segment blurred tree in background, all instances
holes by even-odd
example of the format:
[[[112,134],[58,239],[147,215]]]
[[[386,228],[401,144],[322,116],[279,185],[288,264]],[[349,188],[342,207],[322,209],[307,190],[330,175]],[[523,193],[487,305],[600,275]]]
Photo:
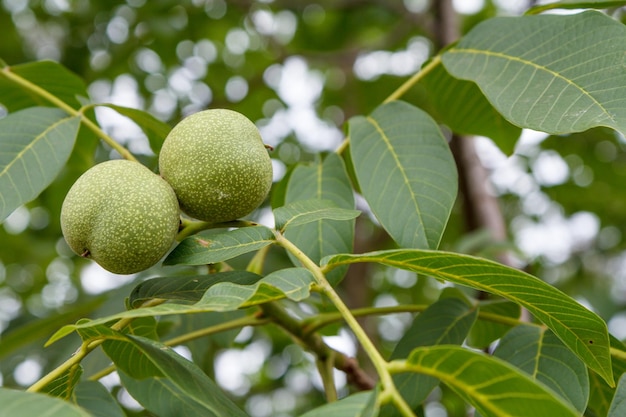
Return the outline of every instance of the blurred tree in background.
[[[175,1],[3,0],[0,7],[0,56],[9,66],[47,58],[61,63],[86,81],[89,99],[146,110],[171,126],[184,116],[205,108],[228,108],[240,111],[258,124],[265,142],[273,147],[275,191],[268,205],[282,206],[281,183],[295,163],[315,159],[319,153],[336,149],[344,138],[343,124],[352,116],[370,112],[438,50],[485,19],[500,15],[520,15],[531,3],[520,1],[334,0],[307,1],[197,0]],[[626,140],[613,130],[600,128],[564,138],[520,129],[499,120],[475,116],[485,135],[474,139],[470,151],[453,147],[462,179],[466,181],[440,248],[495,258],[506,254],[507,263],[530,271],[597,311],[609,324],[610,332],[620,338],[626,337],[626,189]],[[91,149],[75,154],[61,176],[34,201],[17,209],[0,227],[0,382],[5,386],[27,386],[69,356],[79,340],[69,337],[44,350],[41,345],[57,328],[88,315],[103,316],[123,309],[125,296],[136,282],[156,274],[151,270],[129,277],[114,276],[71,253],[60,234],[59,217],[61,202],[74,180],[94,163],[109,159],[113,151],[92,137]],[[244,330],[194,342],[186,351],[253,416],[291,415],[325,402],[313,360],[280,331],[270,328]],[[388,267],[353,266],[339,290],[350,307],[432,303],[443,289],[439,283]],[[157,160],[146,137],[136,125],[109,109],[98,108],[95,115],[105,130],[153,169]],[[409,313],[366,319],[363,324],[387,355],[412,321]],[[357,225],[356,253],[383,245],[389,239],[372,217],[360,216]],[[407,93],[405,100],[423,105],[440,123],[437,100],[425,84]],[[354,352],[357,344],[338,326],[324,330],[339,349]],[[102,369],[108,360],[95,354],[83,363],[86,375]],[[175,317],[162,322],[181,334],[195,317]],[[443,391],[440,399],[454,416],[454,397]],[[288,259],[277,250],[269,259],[277,265],[288,264]],[[239,313],[211,314],[202,319],[217,322]],[[0,117],[7,116],[11,105],[0,97]],[[484,177],[491,185],[477,194],[473,191]],[[495,215],[486,222],[484,208],[496,205]],[[613,16],[626,22],[624,9],[610,10]],[[471,112],[471,103],[458,103],[459,112]],[[261,223],[268,215],[262,208],[254,215]],[[108,384],[119,390],[113,377]],[[136,406],[127,399],[129,410]]]

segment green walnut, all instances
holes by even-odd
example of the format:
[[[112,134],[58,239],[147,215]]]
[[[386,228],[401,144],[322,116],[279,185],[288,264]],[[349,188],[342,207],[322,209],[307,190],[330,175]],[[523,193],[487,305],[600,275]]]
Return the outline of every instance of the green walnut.
[[[175,126],[164,141],[159,157],[159,168],[161,176],[172,186],[178,198],[182,211],[191,217],[214,223],[234,220],[248,215],[264,201],[271,187],[272,181],[272,167],[271,160],[257,128],[249,119],[237,112],[224,109],[212,109],[199,112],[187,117]]]
[[[140,163],[126,160],[111,160],[96,165],[84,173],[73,185],[66,196],[61,209],[61,225],[63,234],[68,244],[74,252],[84,257],[92,259],[105,269],[111,272],[121,274],[132,274],[146,269],[157,263],[170,249],[178,231],[180,219],[178,202],[174,192],[167,182]]]

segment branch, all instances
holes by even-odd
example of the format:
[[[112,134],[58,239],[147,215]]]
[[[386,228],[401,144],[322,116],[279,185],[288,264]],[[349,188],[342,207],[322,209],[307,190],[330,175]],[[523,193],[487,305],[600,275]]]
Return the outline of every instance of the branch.
[[[84,357],[85,357],[92,351],[106,340],[105,338],[98,338],[94,339],[83,341],[81,345],[75,354],[63,363],[38,380],[27,389],[28,392],[37,392],[44,388],[44,387],[63,375],[64,373],[80,363]],[[120,331],[130,323],[134,318],[125,318],[119,320],[110,327],[116,331]],[[149,307],[161,304],[165,301],[157,298],[146,302],[140,307]]]
[[[328,281],[319,266],[314,262],[296,246],[279,232],[275,231],[276,242],[300,261],[302,265],[312,273],[318,286],[335,307],[342,316],[344,320],[355,336],[372,363],[378,374],[382,388],[379,399],[384,403],[392,403],[404,417],[411,417],[416,416],[399,392],[388,369],[388,363],[383,357],[346,305]]]
[[[323,363],[329,359],[333,359],[335,368],[346,373],[348,380],[354,384],[359,390],[371,390],[375,385],[375,381],[364,371],[359,366],[356,360],[328,346],[319,334],[305,331],[305,327],[301,321],[291,316],[278,303],[270,302],[260,306],[265,316],[271,320],[289,334],[302,346],[316,355],[319,361]]]

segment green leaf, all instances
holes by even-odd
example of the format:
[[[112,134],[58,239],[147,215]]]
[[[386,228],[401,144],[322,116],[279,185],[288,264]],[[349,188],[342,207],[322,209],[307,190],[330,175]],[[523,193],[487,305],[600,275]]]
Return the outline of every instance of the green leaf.
[[[115,399],[107,389],[101,383],[94,381],[81,381],[74,390],[74,394],[73,398],[75,403],[79,406],[90,412],[93,417],[126,417],[126,415]]]
[[[488,101],[475,83],[453,77],[448,73],[443,65],[436,65],[417,85],[418,98],[416,104],[428,112],[437,121],[448,126],[453,132],[464,135],[476,135],[490,137],[507,156],[512,154],[516,143],[521,133],[521,129],[507,121]]]
[[[183,315],[165,319],[162,323],[169,323],[167,335],[169,340],[194,333],[202,332],[207,337],[202,337],[194,338],[185,342],[185,346],[190,350],[192,361],[197,364],[200,368],[208,371],[214,369],[214,358],[219,350],[231,348],[235,339],[241,330],[241,327],[233,327],[228,330],[224,330],[222,324],[231,322],[246,317],[248,312],[244,310],[237,310],[225,312],[213,312]],[[205,331],[212,328],[216,331],[209,334]]]
[[[537,14],[548,10],[559,9],[578,9],[591,8],[600,9],[616,7],[626,5],[626,1],[622,0],[588,0],[584,1],[578,0],[562,0],[560,1],[556,1],[551,3],[536,5],[529,9],[525,14]]]
[[[596,416],[606,416],[608,412],[613,399],[616,392],[615,385],[609,386],[596,372],[589,372],[590,382],[590,395],[588,408],[594,411]],[[613,353],[612,358],[613,375],[620,376],[626,373],[626,346],[610,334],[610,345]]]
[[[221,283],[210,288],[198,304],[210,304],[218,311],[227,311],[271,301],[286,297],[295,301],[300,301],[309,297],[311,287],[315,281],[311,272],[303,268],[287,268],[270,273],[253,285],[239,285],[227,282]]]
[[[31,89],[17,83],[11,76],[17,77],[19,81],[25,81],[30,84],[34,84],[35,88],[40,88],[75,109],[80,109],[81,103],[78,97],[87,97],[88,93],[84,82],[81,78],[57,62],[46,60],[7,67],[0,71],[0,102],[11,112],[34,106],[52,106],[49,101]]]
[[[131,344],[130,345],[124,335],[135,335],[149,338],[154,340],[158,339],[156,331],[156,319],[153,317],[140,317],[135,319],[119,331],[111,328],[104,324],[100,324],[85,328],[78,329],[78,333],[84,342],[89,343],[94,341],[103,340],[102,347],[104,351],[115,363],[118,370],[121,370],[137,378],[144,378],[158,374],[159,370],[139,351]]]
[[[443,344],[462,344],[477,317],[477,309],[468,305],[465,301],[458,298],[443,298],[434,303],[416,317],[412,324],[397,344],[392,354],[391,359],[407,358],[415,347]]]
[[[341,399],[341,400],[323,405],[301,415],[298,417],[374,417],[378,415],[379,411],[379,405],[377,400],[378,390],[370,391],[356,393]]]
[[[71,398],[75,387],[79,381],[83,371],[82,366],[78,364],[73,366],[55,379],[42,388],[40,392],[45,393],[51,396],[60,398],[67,400]]]
[[[118,340],[110,339],[103,342],[103,349],[106,354],[114,363],[118,372],[122,372],[136,379],[142,379],[152,377],[161,377],[165,376],[157,366],[140,350],[133,344],[122,339]]]
[[[564,133],[582,131],[598,126],[607,126],[626,134],[626,73],[623,60],[626,52],[626,26],[595,10],[568,16],[547,15],[493,18],[480,24],[442,55],[443,64],[453,76],[476,82],[489,100],[504,117],[518,126],[551,133]]]
[[[564,402],[549,389],[509,364],[499,359],[456,346],[440,345],[442,346],[416,348],[406,362],[398,362],[397,369],[429,375],[438,378],[464,399],[472,405],[485,417],[516,416],[551,417],[572,417],[581,415],[568,404]]]
[[[88,412],[77,406],[69,402],[43,394],[20,391],[0,387],[0,417],[32,416],[43,417],[55,417],[59,416],[68,417],[92,417]]]
[[[93,325],[85,326],[83,325],[88,324],[92,324],[92,321],[88,319],[82,319],[77,322],[78,326],[78,330],[77,332],[81,338],[85,342],[91,342],[96,340],[108,338],[111,339],[118,337],[120,338],[122,333],[115,330],[103,324],[99,323],[93,323]]]
[[[378,107],[369,117],[354,117],[349,123],[350,151],[360,188],[371,209],[384,228],[401,247],[431,249],[438,247],[456,197],[457,189],[457,176],[455,163],[447,143],[438,126],[427,113],[404,102],[396,101]]]
[[[154,116],[147,112],[142,110],[110,104],[98,104],[98,106],[104,106],[112,109],[124,116],[128,117],[140,127],[146,135],[149,141],[150,146],[153,152],[158,155],[164,141],[171,129],[169,125],[155,118]]]
[[[275,222],[277,229],[284,231],[290,228],[326,219],[335,220],[352,220],[360,215],[360,211],[340,208],[335,205],[335,203],[329,200],[322,200],[313,199],[294,202],[274,210]]]
[[[119,372],[123,384],[130,394],[147,409],[161,417],[174,416],[220,416],[229,417],[246,416],[221,390],[205,373],[192,362],[185,359],[168,347],[160,343],[145,338],[134,336],[126,336],[127,343],[144,356],[158,370],[158,374],[150,377],[134,378],[123,371]]]
[[[252,227],[245,227],[222,233],[217,233],[194,235],[183,240],[166,258],[163,262],[164,265],[174,265],[178,264],[189,265],[203,265],[221,262],[252,251],[257,250],[271,244],[274,240],[273,232],[269,228],[262,226],[254,226]]]
[[[526,326],[522,325],[514,328],[503,337],[494,352],[494,356],[504,360],[525,372],[535,379],[540,381],[574,406],[581,413],[585,410],[589,396],[589,382],[587,369],[584,363],[577,357],[549,330],[535,326]]]
[[[136,309],[144,302],[151,299],[160,299],[171,300],[194,303],[200,300],[208,288],[220,282],[230,282],[241,285],[249,285],[253,284],[259,280],[262,276],[246,271],[226,271],[208,275],[151,278],[141,282],[132,290],[129,299],[129,305]]]
[[[475,322],[467,340],[468,345],[477,348],[485,348],[498,339],[511,329],[511,325],[491,321],[484,319],[480,319]],[[519,305],[505,300],[489,300],[485,301],[481,301],[479,305],[479,310],[483,317],[487,315],[491,316],[502,317],[514,319],[519,319],[521,314],[521,309]]]
[[[292,203],[305,200],[316,199],[332,201],[338,207],[351,210],[355,208],[354,192],[342,158],[335,153],[331,153],[322,160],[310,165],[300,164],[295,167],[289,179],[286,190],[285,203]],[[322,257],[337,253],[351,253],[353,249],[353,244],[355,232],[355,222],[325,219],[298,226],[291,225],[285,233],[286,237],[315,262],[319,262]],[[337,285],[345,275],[347,267],[332,271],[327,278],[332,285]],[[297,261],[293,262],[298,265]]]
[[[197,303],[190,305],[182,304],[166,303],[151,307],[139,308],[92,320],[84,320],[72,325],[65,326],[60,329],[48,340],[47,345],[51,344],[74,331],[87,332],[93,328],[115,320],[142,317],[161,316],[177,314],[190,314],[215,311],[230,311],[266,302],[278,300],[286,297],[294,301],[300,301],[307,298],[310,294],[310,288],[315,283],[315,279],[309,271],[303,268],[288,268],[274,272],[259,280],[252,285],[244,285],[228,282],[221,282],[211,286]]]
[[[607,417],[623,417],[626,413],[626,374],[621,376],[618,384],[616,393],[614,397]]]
[[[72,151],[80,123],[80,117],[71,117],[59,109],[47,108],[29,108],[9,115],[0,121],[0,221],[4,220],[13,210],[36,197],[52,182],[64,166]]]
[[[590,377],[590,395],[588,409],[594,412],[590,416],[607,416],[613,398],[616,390],[608,386],[604,380],[595,372],[590,372],[589,379]]]
[[[73,399],[76,404],[89,412],[94,417],[125,417],[126,415],[116,400],[108,390],[100,382],[84,380],[80,382],[76,387],[74,391]]]
[[[419,273],[502,296],[524,307],[547,326],[574,352],[592,369],[599,373],[610,385],[614,385],[612,373],[607,324],[594,313],[581,305],[566,294],[535,277],[524,272],[491,261],[470,256],[439,251],[401,250],[389,250],[356,255],[338,255],[326,258],[321,262],[331,268],[337,265],[361,262],[375,262]]]
[[[434,303],[423,312],[418,314],[410,327],[395,347],[390,359],[399,359],[408,357],[416,347],[446,344],[462,344],[477,317],[477,309],[470,306],[463,300],[456,298],[443,298]],[[425,400],[429,393],[438,385],[439,381],[431,376],[412,373],[394,375],[394,381],[401,394],[412,409],[414,409]],[[382,415],[389,416],[397,416],[401,415],[397,409],[388,406],[383,409]]]
[[[155,317],[144,317],[132,321],[128,323],[122,328],[121,332],[125,334],[130,334],[144,337],[156,340],[159,338],[157,330],[157,321]]]
[[[269,203],[269,207],[273,209],[284,206],[286,203],[285,198],[288,184],[294,171],[294,169],[301,165],[291,165],[286,168],[286,171],[282,178],[277,182],[273,183],[270,193]]]
[[[157,329],[157,323],[155,317],[141,317],[135,319],[125,326],[121,331],[108,334],[113,331],[105,326],[101,326],[91,329],[87,329],[87,331],[98,330],[102,331],[102,337],[108,338],[102,344],[103,351],[115,362],[117,368],[129,374],[139,377],[145,377],[157,374],[159,371],[154,369],[154,365],[141,352],[135,348],[133,344],[129,344],[125,338],[121,337],[121,334],[128,335],[139,336],[153,340],[158,340]],[[85,333],[84,329],[78,333]]]
[[[156,375],[161,377],[160,370],[154,364],[133,345],[128,343],[125,333],[113,329],[103,324],[96,325],[77,329],[77,331],[85,343],[100,340],[105,340],[102,344],[103,350],[115,364],[117,369],[125,372],[136,378],[145,378]],[[154,320],[154,317],[142,317],[134,320]],[[89,321],[82,321],[81,323],[89,323]]]

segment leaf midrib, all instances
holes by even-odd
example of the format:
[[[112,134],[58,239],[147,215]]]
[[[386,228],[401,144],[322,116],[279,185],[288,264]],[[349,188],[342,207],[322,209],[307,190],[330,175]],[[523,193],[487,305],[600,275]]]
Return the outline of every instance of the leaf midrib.
[[[440,364],[446,360],[450,356],[455,354],[455,350],[453,350],[448,347],[449,351],[443,353],[438,361],[431,365],[422,362],[426,357],[427,352],[423,355],[421,355],[419,363],[411,363],[407,361],[409,367],[414,367],[422,370],[425,374],[429,374],[434,377],[438,378],[448,384],[453,385],[467,393],[470,392],[472,393],[471,397],[476,399],[483,407],[497,415],[510,416],[503,408],[498,406],[492,399],[497,398],[496,396],[479,393],[478,390],[482,385],[472,385],[458,379],[458,375],[462,369],[465,369],[473,363],[482,359],[473,357],[462,366],[459,371],[452,374],[445,373],[440,368]],[[539,396],[531,395],[532,398],[545,398],[558,400],[553,397]],[[518,374],[512,373],[513,377],[519,377],[523,378],[523,374]],[[511,378],[510,374],[506,374],[504,378]],[[441,346],[434,348],[440,351]],[[492,385],[493,380],[487,382]],[[519,398],[523,397],[518,392]],[[454,349],[458,349],[455,345]]]
[[[323,207],[300,213],[298,213],[294,215],[288,220],[287,220],[281,228],[281,230],[285,230],[287,227],[289,225],[301,218],[305,217],[326,211],[333,208],[334,207]],[[316,220],[318,221],[322,220],[321,218],[320,220]]]
[[[215,242],[222,246],[215,245],[215,247],[204,248],[201,244],[199,248],[196,245],[196,249],[200,249],[197,253],[203,254],[207,252],[207,248],[209,253],[225,251],[228,251],[233,249],[237,249],[244,248],[255,245],[261,243],[266,243],[268,244],[273,242],[273,239],[261,239],[257,240],[245,242],[237,241],[237,244],[228,245],[223,242]]]
[[[57,126],[70,120],[74,117],[65,117],[61,119],[50,125],[43,131],[39,134],[19,152],[16,155],[5,167],[0,173],[0,178],[6,174],[16,161],[21,160],[24,154],[32,149],[40,140],[46,138],[47,134],[57,128]]]
[[[406,187],[409,191],[410,196],[416,211],[417,216],[419,221],[420,229],[424,232],[426,241],[429,242],[428,236],[426,234],[426,230],[420,207],[416,198],[416,196],[412,189],[408,176],[407,176],[403,166],[400,162],[399,158],[383,129],[379,125],[376,120],[369,116],[365,118],[374,128],[377,131],[387,147],[391,156],[393,157],[396,167],[398,167]]]

